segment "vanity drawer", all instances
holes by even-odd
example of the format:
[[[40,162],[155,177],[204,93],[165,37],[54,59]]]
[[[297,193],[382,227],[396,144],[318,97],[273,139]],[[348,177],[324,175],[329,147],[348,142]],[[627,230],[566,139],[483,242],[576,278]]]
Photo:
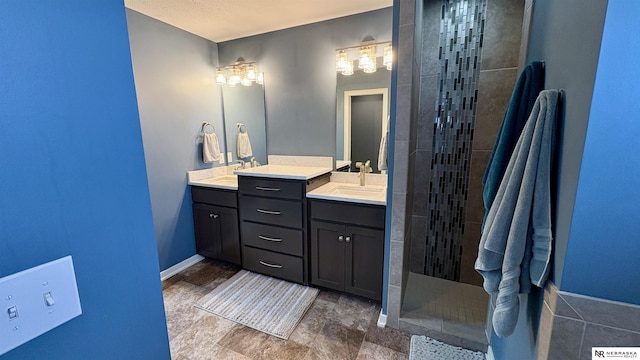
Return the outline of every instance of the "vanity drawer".
[[[316,220],[338,221],[351,224],[371,227],[376,228],[384,228],[385,224],[385,214],[386,210],[385,206],[377,205],[359,204],[336,201],[314,200],[309,200],[309,210],[310,218]]]
[[[241,194],[247,194],[251,195],[272,197],[299,200],[303,198],[303,182],[294,180],[289,181],[280,179],[274,179],[254,177],[238,176],[238,188]]]
[[[192,202],[202,203],[237,208],[237,191],[233,190],[226,190],[209,188],[203,187],[191,186]]]
[[[299,283],[303,283],[303,262],[301,258],[246,246],[244,246],[242,251],[243,259],[243,268],[248,270],[283,279]]]
[[[299,256],[303,255],[303,231],[246,222],[242,222],[242,244],[278,252]]]
[[[268,224],[284,226],[298,228],[302,228],[302,203],[298,201],[281,200],[249,196],[241,196],[240,200],[241,202],[240,210],[242,220],[246,220]]]

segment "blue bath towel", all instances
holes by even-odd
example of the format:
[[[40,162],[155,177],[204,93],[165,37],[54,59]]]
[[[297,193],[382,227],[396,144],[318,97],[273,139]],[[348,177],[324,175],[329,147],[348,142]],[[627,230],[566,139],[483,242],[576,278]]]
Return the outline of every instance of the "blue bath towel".
[[[550,173],[558,97],[558,90],[543,90],[536,101],[531,114],[516,144],[483,229],[475,269],[484,277],[484,289],[496,299],[495,310],[493,314],[493,326],[497,336],[509,336],[515,328],[519,311],[518,293],[527,292],[531,283],[542,288],[549,273],[552,237],[551,220]]]
[[[483,226],[486,221],[487,215],[496,195],[499,186],[516,143],[524,127],[538,95],[543,88],[544,84],[544,67],[543,62],[533,62],[524,68],[518,80],[514,89],[503,119],[501,126],[482,180],[484,186],[483,195],[483,200],[485,209],[485,213],[483,221]]]

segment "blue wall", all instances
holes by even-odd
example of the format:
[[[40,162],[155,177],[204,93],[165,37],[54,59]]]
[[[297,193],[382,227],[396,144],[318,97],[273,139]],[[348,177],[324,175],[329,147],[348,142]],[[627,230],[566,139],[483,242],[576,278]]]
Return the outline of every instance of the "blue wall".
[[[224,137],[220,89],[215,82],[214,74],[217,63],[217,44],[131,10],[126,10],[131,46],[131,51],[143,139],[153,217],[160,267],[163,270],[195,254],[195,245],[190,192],[186,176],[186,171],[214,166],[201,161],[201,127],[203,120],[213,124],[224,152]]]
[[[561,290],[607,299],[640,304],[640,235],[638,228],[640,221],[639,201],[640,197],[640,123],[638,119],[640,94],[638,64],[640,53],[640,23],[637,18],[640,8],[640,3],[632,0],[609,2],[604,30],[580,175]]]
[[[336,90],[335,49],[359,44],[368,34],[380,41],[391,39],[392,21],[391,7],[379,10],[278,31],[226,42],[218,43],[220,64],[230,64],[240,56],[249,61],[256,61],[265,75],[265,97],[267,132],[267,154],[336,156]]]
[[[0,277],[8,275],[68,255],[73,257],[83,315],[3,355],[1,359],[170,359],[145,165],[130,56],[124,6],[121,0],[91,2],[69,0],[52,2],[14,0],[3,1],[0,13],[0,72],[0,186],[2,193],[0,204]]]

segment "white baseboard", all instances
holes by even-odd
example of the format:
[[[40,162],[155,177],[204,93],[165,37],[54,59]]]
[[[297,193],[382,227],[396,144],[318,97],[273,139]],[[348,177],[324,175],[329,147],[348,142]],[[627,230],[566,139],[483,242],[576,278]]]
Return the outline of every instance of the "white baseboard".
[[[171,277],[197,263],[205,258],[197,254],[184,260],[160,272],[161,282]]]
[[[387,319],[387,315],[382,313],[382,309],[381,311],[378,318],[377,325],[378,327],[383,328],[386,326]]]
[[[487,350],[486,357],[487,360],[495,360],[492,350],[492,347],[489,345]]]

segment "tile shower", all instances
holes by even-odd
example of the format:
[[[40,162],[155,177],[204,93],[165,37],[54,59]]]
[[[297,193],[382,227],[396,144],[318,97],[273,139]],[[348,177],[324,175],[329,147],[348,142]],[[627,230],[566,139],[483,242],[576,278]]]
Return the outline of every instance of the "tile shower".
[[[500,0],[417,0],[400,2],[400,27],[395,161],[401,164],[394,169],[394,218],[392,224],[391,269],[388,316],[390,325],[415,332],[420,332],[468,347],[483,348],[487,298],[481,287],[482,279],[473,269],[484,211],[482,203],[482,177],[518,72],[524,1]],[[410,26],[414,29],[410,49],[406,35]],[[463,298],[468,301],[443,301],[447,298]],[[403,175],[407,181],[396,185]],[[403,128],[410,129],[409,134],[401,133]],[[406,103],[412,111],[401,109]]]

